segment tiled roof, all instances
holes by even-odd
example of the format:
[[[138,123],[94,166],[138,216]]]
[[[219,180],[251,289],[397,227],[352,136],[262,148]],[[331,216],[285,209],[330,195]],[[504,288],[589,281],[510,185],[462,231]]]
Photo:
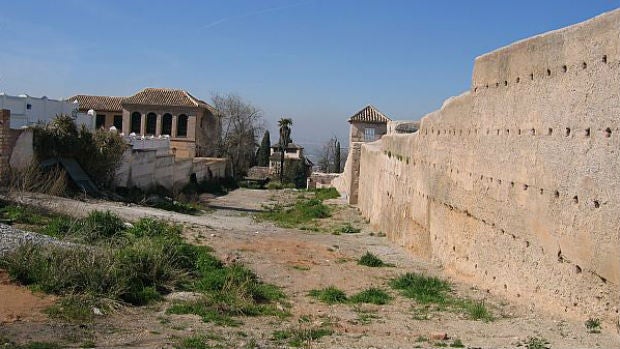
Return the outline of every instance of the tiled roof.
[[[79,111],[85,112],[91,109],[96,110],[105,111],[122,112],[121,101],[124,97],[99,96],[81,95],[76,95],[65,99],[72,103],[77,100],[79,104]]]
[[[386,116],[371,105],[369,105],[364,108],[349,118],[349,122],[356,122],[377,123],[386,123],[392,120]]]
[[[183,90],[162,88],[146,88],[129,97],[123,99],[122,104],[146,105],[165,106],[190,107],[198,107],[207,109],[212,112],[216,112],[214,108],[202,100],[196,98],[189,93]]]

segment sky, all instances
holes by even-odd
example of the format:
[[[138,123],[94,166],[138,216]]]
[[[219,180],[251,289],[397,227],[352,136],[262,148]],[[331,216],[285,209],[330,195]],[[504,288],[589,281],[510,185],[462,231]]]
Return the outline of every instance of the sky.
[[[298,143],[311,148],[326,142],[333,135],[346,142],[348,135],[347,118],[370,103],[394,120],[415,120],[440,107],[445,99],[469,89],[474,57],[524,38],[579,22],[619,7],[620,0],[505,1],[339,0],[263,0],[175,1],[81,0],[30,1],[0,0],[0,92],[62,98],[75,94],[128,96],[145,87],[181,88],[208,102],[214,94],[233,93],[262,110],[267,127],[276,136],[277,120],[284,117],[293,118],[292,138]]]

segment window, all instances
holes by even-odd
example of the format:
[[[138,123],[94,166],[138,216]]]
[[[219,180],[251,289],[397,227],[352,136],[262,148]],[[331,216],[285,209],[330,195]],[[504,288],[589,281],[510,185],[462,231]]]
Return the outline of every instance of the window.
[[[364,141],[366,142],[370,142],[375,141],[375,129],[373,128],[365,128],[364,131]]]
[[[149,135],[154,135],[156,132],[157,116],[156,114],[151,112],[147,114],[146,121],[146,134]]]
[[[172,133],[172,115],[168,113],[167,113],[163,115],[162,120],[162,127],[161,134],[164,135],[171,135]]]
[[[188,116],[184,114],[182,114],[178,116],[177,125],[177,137],[186,137],[187,135],[188,121]]]
[[[120,132],[122,131],[122,127],[123,121],[122,115],[114,115],[114,117],[113,124],[116,129]]]
[[[31,110],[32,108],[32,106],[29,102],[27,105],[26,103],[26,108],[27,110]]]
[[[139,134],[141,131],[141,114],[138,112],[134,112],[131,116],[131,123],[130,132],[133,133]]]
[[[105,127],[105,123],[106,115],[102,114],[98,114],[96,117],[96,129],[99,129]]]

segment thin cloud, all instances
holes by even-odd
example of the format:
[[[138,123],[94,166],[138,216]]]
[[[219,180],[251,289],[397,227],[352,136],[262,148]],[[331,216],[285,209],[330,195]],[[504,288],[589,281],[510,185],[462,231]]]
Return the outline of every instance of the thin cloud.
[[[224,17],[214,21],[200,28],[201,29],[209,29],[217,26],[221,24],[229,21],[247,18],[257,16],[268,13],[275,12],[287,9],[301,5],[304,3],[308,2],[308,0],[304,0],[295,3],[267,8],[250,12],[234,16]]]

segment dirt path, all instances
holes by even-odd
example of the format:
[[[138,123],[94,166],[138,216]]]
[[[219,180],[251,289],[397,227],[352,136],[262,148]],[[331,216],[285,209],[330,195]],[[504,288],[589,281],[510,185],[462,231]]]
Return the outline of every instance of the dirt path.
[[[21,196],[22,201],[69,214],[84,213],[93,210],[111,210],[129,221],[145,216],[152,216],[185,224],[185,235],[190,242],[209,245],[224,259],[237,259],[255,271],[263,280],[283,287],[292,305],[292,317],[284,320],[269,317],[243,318],[244,325],[236,328],[224,328],[204,323],[194,316],[165,315],[165,303],[147,309],[129,308],[101,321],[91,334],[99,346],[116,347],[168,347],[178,338],[203,333],[213,335],[213,343],[222,347],[239,347],[257,345],[262,348],[278,346],[272,339],[273,331],[330,323],[335,333],[307,345],[316,348],[394,348],[435,347],[453,344],[454,339],[460,339],[467,347],[496,348],[512,348],[530,336],[548,339],[551,348],[619,348],[620,341],[614,329],[604,329],[602,334],[588,334],[583,322],[565,321],[517,308],[483,291],[471,289],[468,285],[455,284],[456,292],[461,296],[485,301],[497,318],[492,322],[473,321],[458,313],[439,311],[422,312],[411,300],[398,295],[387,286],[388,279],[405,272],[416,272],[442,276],[439,266],[415,258],[386,239],[370,232],[354,208],[340,203],[332,220],[336,224],[351,222],[362,228],[362,233],[335,235],[323,232],[313,232],[279,228],[269,223],[255,221],[252,215],[266,203],[295,197],[296,193],[240,189],[213,201],[214,211],[198,216],[192,216],[143,207],[96,201],[86,202],[35,195]],[[325,305],[307,296],[308,290],[335,285],[349,294],[371,287],[381,287],[396,297],[389,305]],[[357,265],[356,260],[368,250],[396,267],[384,268],[370,268]],[[431,333],[444,332],[452,339],[445,341],[430,340]],[[0,328],[12,334],[19,333],[19,326]]]

